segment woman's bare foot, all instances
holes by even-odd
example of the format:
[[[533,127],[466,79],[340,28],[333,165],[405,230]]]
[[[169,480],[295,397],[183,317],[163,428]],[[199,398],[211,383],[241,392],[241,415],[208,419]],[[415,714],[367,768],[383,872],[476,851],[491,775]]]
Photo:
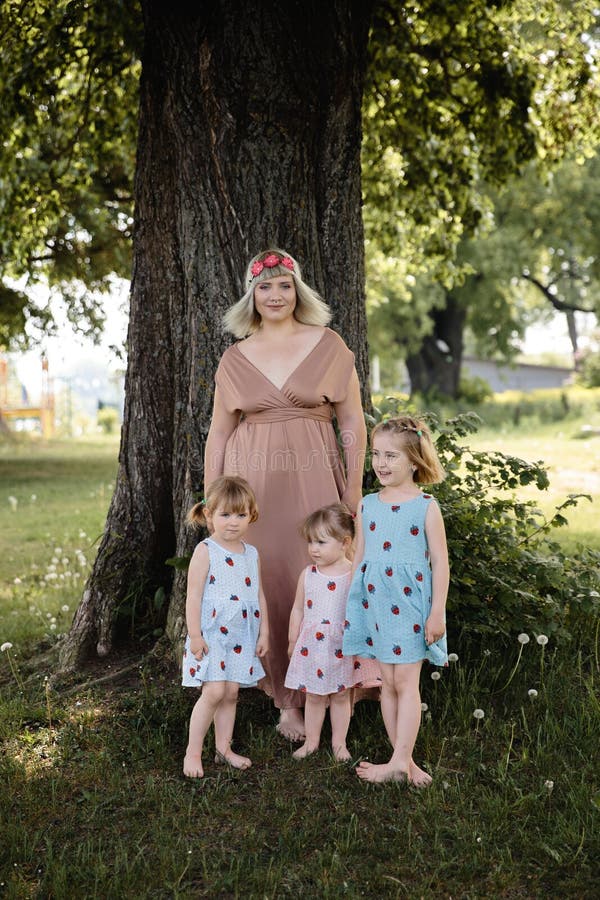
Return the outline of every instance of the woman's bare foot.
[[[432,777],[427,772],[422,769],[411,759],[409,767],[409,780],[412,785],[418,788],[427,787],[431,785],[432,781]]]
[[[280,710],[280,718],[275,730],[289,741],[296,742],[301,741],[305,739],[305,727],[301,709],[295,708],[289,708]]]
[[[222,765],[228,765],[236,769],[244,770],[250,768],[252,764],[251,760],[248,758],[235,753],[230,749],[224,752],[216,750],[215,763]]]
[[[351,760],[351,755],[347,748],[345,744],[337,747],[332,747],[333,751],[334,757],[337,761],[342,762],[347,762]]]
[[[200,755],[187,752],[186,753],[183,764],[183,772],[186,777],[193,778],[202,778],[204,774],[201,757]]]
[[[385,764],[373,764],[365,761],[361,761],[356,769],[356,772],[359,778],[374,783],[381,783],[391,781],[397,781],[404,782],[408,780],[408,773],[396,767],[389,763]]]
[[[313,745],[306,742],[292,754],[293,758],[298,760],[303,759],[312,754],[318,750],[318,745]]]

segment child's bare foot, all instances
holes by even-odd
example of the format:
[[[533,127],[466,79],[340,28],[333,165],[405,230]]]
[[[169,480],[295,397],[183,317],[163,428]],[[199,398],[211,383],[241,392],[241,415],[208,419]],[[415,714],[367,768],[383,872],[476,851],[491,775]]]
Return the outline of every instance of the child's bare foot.
[[[318,750],[318,745],[309,744],[307,741],[302,746],[297,749],[292,755],[293,758],[298,760],[303,759],[312,754]]]
[[[186,753],[183,764],[183,772],[186,777],[193,778],[202,778],[204,774],[200,755],[187,752]]]
[[[279,734],[288,740],[293,742],[297,742],[305,739],[305,729],[304,722],[301,710],[297,708],[289,708],[280,710],[280,718],[276,728]]]
[[[362,760],[356,770],[357,775],[362,779],[374,783],[381,783],[389,781],[397,781],[404,782],[408,780],[408,773],[389,763],[376,765]]]
[[[345,744],[337,747],[333,747],[333,753],[336,760],[340,762],[347,762],[351,760],[351,755],[347,748]]]
[[[215,757],[215,763],[222,765],[228,765],[236,769],[244,770],[250,768],[252,764],[251,760],[248,758],[235,753],[230,749],[229,749],[223,753],[217,750]]]
[[[412,785],[418,788],[427,787],[431,785],[432,781],[432,777],[422,769],[411,759],[409,767],[409,780]]]

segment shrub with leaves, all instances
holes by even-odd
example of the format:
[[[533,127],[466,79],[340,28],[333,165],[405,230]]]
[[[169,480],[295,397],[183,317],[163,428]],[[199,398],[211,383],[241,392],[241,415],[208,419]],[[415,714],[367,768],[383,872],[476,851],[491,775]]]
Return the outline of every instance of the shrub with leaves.
[[[553,529],[568,524],[564,511],[589,495],[569,495],[548,520],[531,500],[520,500],[514,491],[530,484],[543,491],[549,484],[547,472],[542,462],[531,463],[496,451],[471,451],[463,440],[478,429],[480,420],[474,413],[465,413],[439,425],[434,415],[424,415],[432,429],[438,453],[447,474],[446,480],[433,489],[445,519],[451,570],[451,581],[448,600],[449,629],[454,647],[459,644],[462,652],[479,650],[482,645],[499,649],[513,642],[515,634],[526,631],[553,635],[557,639],[568,639],[596,619],[600,610],[600,553],[588,549],[567,556],[551,535]]]

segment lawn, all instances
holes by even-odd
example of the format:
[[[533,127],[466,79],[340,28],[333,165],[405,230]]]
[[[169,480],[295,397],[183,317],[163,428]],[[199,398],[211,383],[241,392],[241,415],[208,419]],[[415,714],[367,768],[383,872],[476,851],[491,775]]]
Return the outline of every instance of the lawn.
[[[155,898],[204,897],[277,898],[285,896],[451,898],[597,897],[599,799],[597,752],[600,727],[598,633],[592,620],[587,634],[568,644],[515,640],[502,658],[484,649],[477,658],[455,660],[437,681],[424,671],[422,681],[423,721],[415,756],[435,776],[432,788],[419,792],[400,785],[368,786],[358,781],[351,766],[335,764],[326,746],[306,762],[291,760],[291,747],[274,732],[275,716],[269,701],[256,691],[243,691],[236,728],[236,748],[251,755],[254,765],[246,774],[217,767],[207,753],[207,776],[201,783],[186,781],[180,773],[193,692],[180,688],[177,670],[163,644],[143,655],[131,647],[75,676],[49,680],[57,636],[68,627],[102,527],[116,471],[117,443],[109,439],[78,443],[0,448],[0,535],[2,555],[0,623],[0,739],[4,747],[0,762],[4,801],[0,814],[0,895],[11,898]],[[568,491],[597,493],[598,479],[600,439],[548,432],[543,428],[534,436],[483,432],[470,441],[472,447],[503,450],[527,459],[546,458],[554,475],[546,500],[550,508]],[[385,760],[388,752],[377,704],[364,700],[357,705],[348,738],[355,759]],[[585,512],[560,531],[568,542],[599,542],[593,519]]]

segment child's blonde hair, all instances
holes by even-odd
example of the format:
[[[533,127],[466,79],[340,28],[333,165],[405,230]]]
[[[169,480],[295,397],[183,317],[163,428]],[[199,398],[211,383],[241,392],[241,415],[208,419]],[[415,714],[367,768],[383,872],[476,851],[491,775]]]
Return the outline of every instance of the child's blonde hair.
[[[305,519],[301,527],[301,533],[308,542],[325,534],[341,542],[348,538],[352,541],[355,535],[355,529],[354,518],[347,506],[342,503],[334,503],[315,510]]]
[[[248,511],[250,524],[258,519],[258,509],[255,494],[246,480],[237,476],[221,476],[214,480],[207,489],[205,499],[195,504],[187,515],[187,523],[198,527],[207,522],[206,514],[212,515],[218,508],[234,513],[240,513]]]
[[[439,483],[446,477],[433,443],[430,431],[425,422],[411,416],[401,416],[378,423],[371,433],[371,448],[376,435],[383,433],[389,434],[402,441],[402,445],[411,463],[414,467],[413,478],[414,483],[431,484]]]
[[[270,248],[259,253],[250,260],[246,271],[244,283],[246,291],[242,298],[228,310],[223,319],[224,329],[239,339],[243,338],[257,330],[261,322],[261,318],[256,311],[254,301],[254,288],[262,281],[280,276],[288,276],[294,280],[296,295],[296,305],[293,316],[302,324],[325,326],[330,322],[332,315],[328,306],[319,295],[302,280],[300,267],[297,261],[285,251],[277,248]],[[276,264],[264,266],[265,260]]]

